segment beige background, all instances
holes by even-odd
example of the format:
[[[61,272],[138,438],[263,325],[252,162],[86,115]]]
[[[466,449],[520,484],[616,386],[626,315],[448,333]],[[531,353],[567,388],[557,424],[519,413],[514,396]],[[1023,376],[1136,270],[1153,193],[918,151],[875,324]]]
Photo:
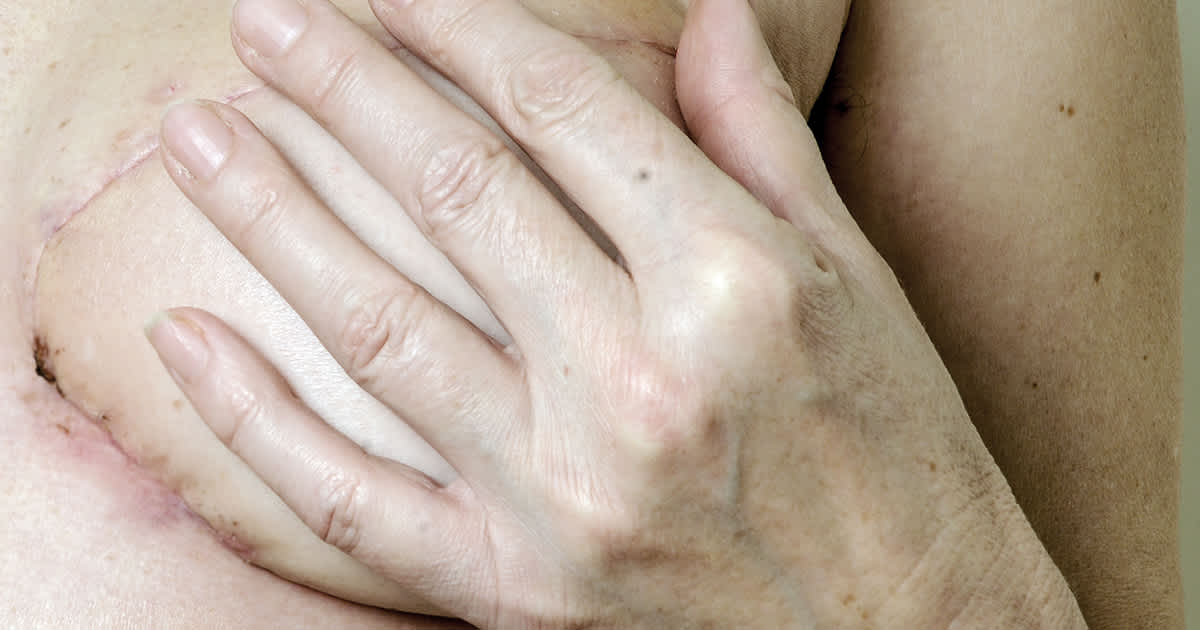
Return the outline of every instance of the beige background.
[[[1189,152],[1189,195],[1188,222],[1186,230],[1187,248],[1184,313],[1185,363],[1184,416],[1182,545],[1185,588],[1187,595],[1187,629],[1200,630],[1200,3],[1195,0],[1177,0],[1181,21],[1188,120]]]

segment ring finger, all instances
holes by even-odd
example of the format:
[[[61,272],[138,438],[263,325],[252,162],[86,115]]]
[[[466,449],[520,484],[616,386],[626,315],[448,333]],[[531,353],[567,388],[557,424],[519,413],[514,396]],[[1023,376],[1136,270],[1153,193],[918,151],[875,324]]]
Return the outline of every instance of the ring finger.
[[[624,314],[610,311],[631,301],[632,291],[624,271],[608,258],[515,154],[487,128],[452,105],[408,67],[325,0],[310,0],[304,3],[262,0],[242,0],[234,7],[234,46],[247,66],[281,90],[323,124],[396,199],[479,292],[528,358],[577,346],[580,330],[590,329],[598,306],[608,308],[612,319]]]
[[[366,247],[324,206],[250,121],[232,107],[212,103],[178,105],[163,120],[163,159],[173,180],[295,308],[350,376],[402,416],[456,468],[479,457],[479,444],[492,442],[485,434],[514,419],[521,391],[521,378],[513,361],[484,334],[402,275]]]

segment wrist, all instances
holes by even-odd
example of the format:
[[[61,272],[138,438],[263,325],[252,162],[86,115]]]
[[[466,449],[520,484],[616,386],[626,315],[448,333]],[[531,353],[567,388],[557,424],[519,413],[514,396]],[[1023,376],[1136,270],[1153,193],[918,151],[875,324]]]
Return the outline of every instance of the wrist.
[[[907,620],[893,627],[944,628],[948,630],[972,630],[976,628],[1005,628],[1035,630],[1086,630],[1087,626],[1076,600],[1065,579],[1037,537],[1006,486],[1001,497],[973,515],[949,526],[925,559],[898,590],[888,609],[890,618]]]

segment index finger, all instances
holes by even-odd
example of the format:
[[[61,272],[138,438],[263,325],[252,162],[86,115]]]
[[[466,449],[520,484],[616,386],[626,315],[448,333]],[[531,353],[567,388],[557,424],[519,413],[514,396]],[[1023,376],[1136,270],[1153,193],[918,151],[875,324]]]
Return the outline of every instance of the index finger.
[[[637,269],[673,256],[662,250],[677,247],[685,238],[662,238],[664,234],[685,237],[694,227],[770,220],[770,213],[707,158],[683,132],[619,76],[605,60],[576,39],[545,24],[514,0],[371,0],[377,16],[390,31],[475,98],[613,240],[636,276]],[[729,208],[760,208],[755,217],[730,216]]]

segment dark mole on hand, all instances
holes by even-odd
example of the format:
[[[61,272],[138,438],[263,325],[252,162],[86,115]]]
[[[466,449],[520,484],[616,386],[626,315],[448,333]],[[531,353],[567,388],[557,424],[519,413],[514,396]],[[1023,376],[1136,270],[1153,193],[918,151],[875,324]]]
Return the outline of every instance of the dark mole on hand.
[[[635,177],[639,181],[648,181],[650,178],[650,172],[646,169],[639,169],[636,173]]]
[[[1095,271],[1093,275],[1093,280],[1095,284],[1099,284],[1101,279],[1101,272],[1099,271]]]
[[[1074,107],[1070,105],[1060,104],[1058,107],[1058,111],[1061,113],[1065,113],[1068,117],[1072,117],[1075,115],[1076,111]]]

